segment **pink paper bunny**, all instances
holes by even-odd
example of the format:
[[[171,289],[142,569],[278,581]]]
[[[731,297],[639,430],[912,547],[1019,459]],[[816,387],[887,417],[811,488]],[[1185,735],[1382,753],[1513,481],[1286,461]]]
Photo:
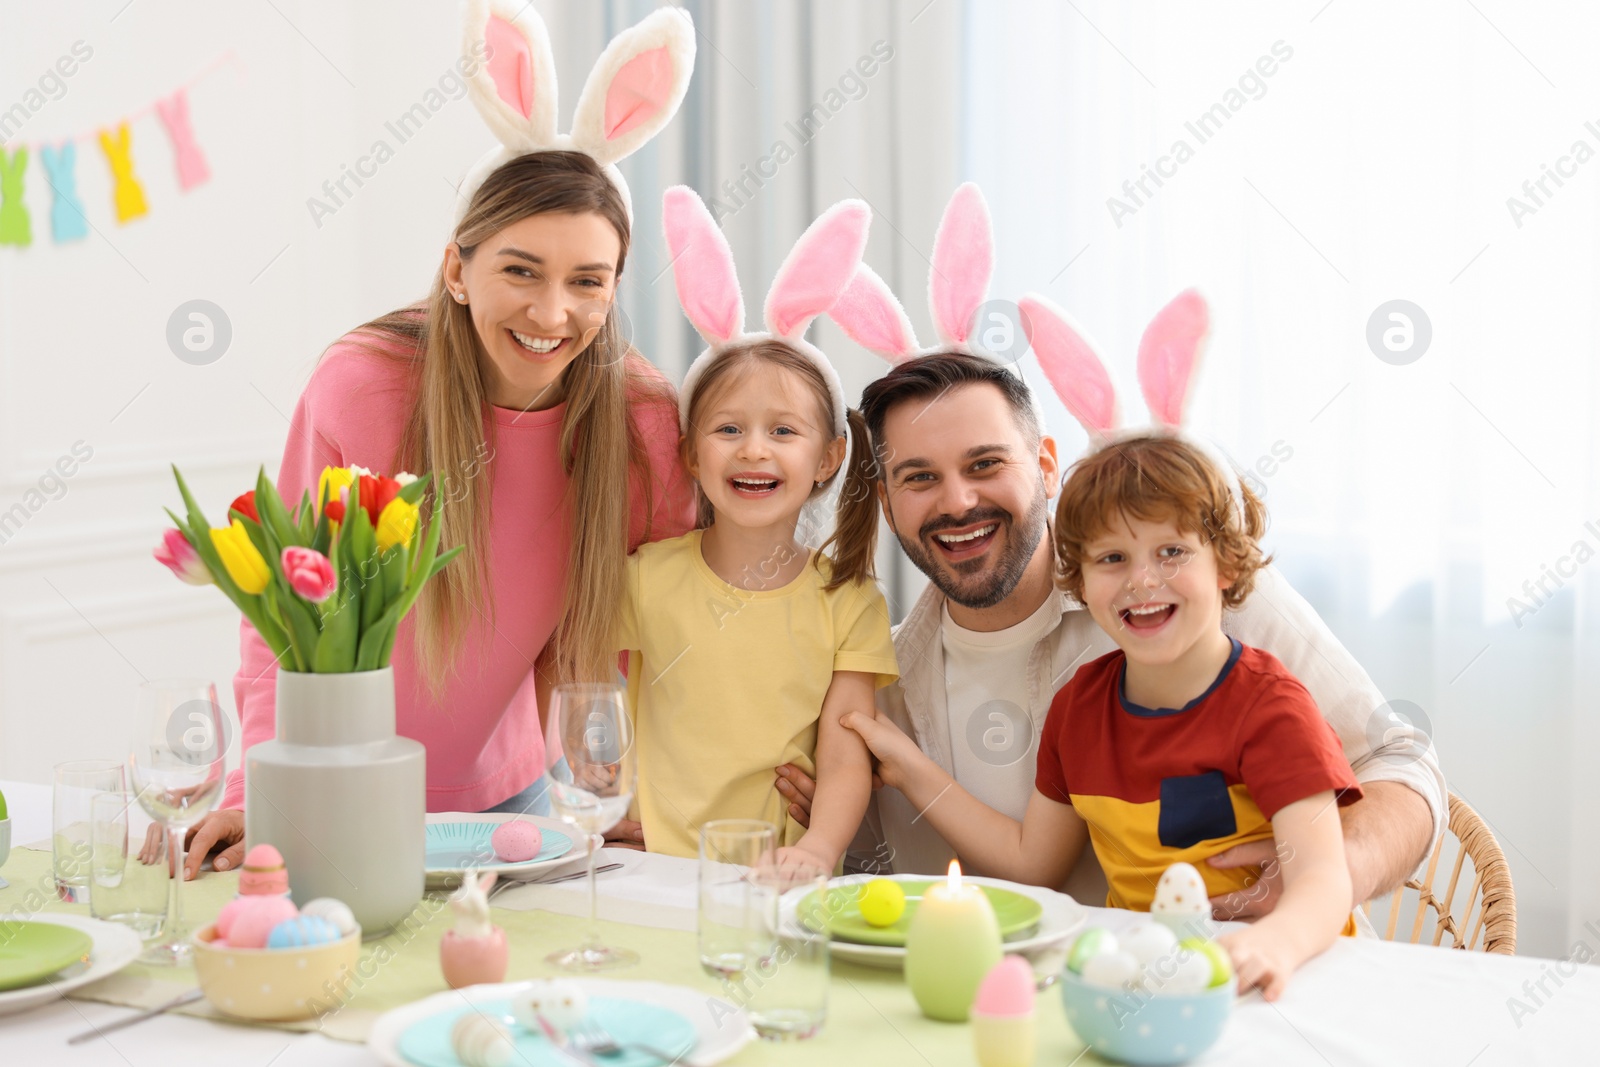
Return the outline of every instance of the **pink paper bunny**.
[[[474,105],[501,144],[476,162],[457,192],[456,222],[461,221],[473,194],[490,172],[517,156],[543,150],[568,150],[586,153],[601,164],[622,195],[631,217],[631,198],[616,162],[633,153],[668,124],[683,100],[694,65],[695,33],[689,14],[680,8],[662,7],[613,39],[595,64],[580,94],[570,134],[557,134],[557,83],[549,35],[543,21],[529,0],[467,0],[462,55],[469,71],[467,86]]]

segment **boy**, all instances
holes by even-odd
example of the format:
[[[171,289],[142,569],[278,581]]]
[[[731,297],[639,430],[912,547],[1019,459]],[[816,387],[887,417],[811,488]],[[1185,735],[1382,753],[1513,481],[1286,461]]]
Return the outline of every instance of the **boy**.
[[[1283,895],[1275,910],[1250,928],[1219,939],[1232,956],[1242,989],[1259,986],[1268,1000],[1277,999],[1292,972],[1349,928],[1351,889],[1336,806],[1361,797],[1337,739],[1306,691],[1273,656],[1231,639],[1221,628],[1222,610],[1242,603],[1263,560],[1257,542],[1264,528],[1264,508],[1247,489],[1234,489],[1201,450],[1169,435],[1151,435],[1110,444],[1075,464],[1062,489],[1054,529],[1059,586],[1083,603],[1120,649],[1080,667],[1055,697],[1042,731],[1034,793],[1021,824],[985,806],[951,780],[904,782],[897,760],[913,742],[885,723],[849,715],[843,723],[861,733],[880,761],[884,783],[901,789],[977,872],[1050,887],[1062,884],[1088,839],[1109,879],[1109,905],[1148,911],[1161,872],[1173,862],[1190,862],[1203,872],[1211,896],[1242,888],[1253,872],[1212,868],[1203,860],[1238,844],[1275,837],[1283,871]]]

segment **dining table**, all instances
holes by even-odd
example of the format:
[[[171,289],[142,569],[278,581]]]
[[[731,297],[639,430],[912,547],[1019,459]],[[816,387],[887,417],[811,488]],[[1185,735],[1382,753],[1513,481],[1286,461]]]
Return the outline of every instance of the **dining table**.
[[[1400,1064],[1434,1067],[1528,1067],[1600,1063],[1600,967],[1582,961],[1600,958],[1599,923],[1586,927],[1563,959],[1499,955],[1367,938],[1343,938],[1300,970],[1274,1003],[1253,992],[1240,996],[1219,1042],[1192,1062],[1210,1067],[1303,1064],[1330,1067]],[[0,1015],[0,1065],[163,1067],[192,1062],[248,1067],[366,1067],[383,1062],[365,1040],[381,1013],[447,990],[438,967],[438,943],[451,922],[450,909],[436,896],[417,929],[362,946],[369,957],[385,946],[372,978],[334,1018],[293,1029],[228,1021],[203,1001],[70,1046],[66,1039],[84,1031],[96,1031],[197,985],[192,969],[133,966],[22,1012]],[[829,979],[827,1020],[816,1037],[787,1043],[750,1040],[723,1062],[733,1065],[968,1065],[976,1063],[970,1025],[924,1019],[900,973],[834,958]],[[696,939],[698,863],[692,859],[605,847],[595,862],[621,865],[599,876],[599,930],[604,940],[639,952],[640,964],[604,977],[687,987],[709,998],[728,997],[729,989],[700,969]],[[511,938],[510,980],[558,976],[544,956],[578,941],[588,928],[588,891],[583,879],[516,885],[494,896],[491,916]],[[0,780],[12,821],[13,851],[0,869],[0,925],[42,913],[88,914],[88,907],[56,899],[50,867],[51,791],[47,785]],[[1104,1063],[1073,1033],[1052,976],[1061,954],[1036,963],[1037,1064],[1063,1067]],[[208,871],[185,885],[187,925],[205,925],[236,892],[237,873]],[[1086,923],[1118,931],[1137,919],[1133,913],[1089,906]],[[580,861],[557,873],[584,870]]]

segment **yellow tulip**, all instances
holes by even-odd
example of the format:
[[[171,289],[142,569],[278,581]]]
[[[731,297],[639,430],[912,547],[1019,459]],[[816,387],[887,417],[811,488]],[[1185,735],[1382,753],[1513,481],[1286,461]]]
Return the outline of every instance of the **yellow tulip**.
[[[397,497],[386,505],[379,518],[376,530],[376,538],[379,549],[385,551],[399,544],[409,544],[415,534],[418,523],[418,506]]]
[[[263,557],[250,540],[247,531],[240,520],[234,519],[229,527],[209,530],[212,542],[229,576],[244,593],[251,595],[260,595],[270,581],[270,572]]]
[[[317,494],[314,502],[319,508],[326,494],[326,500],[333,501],[339,500],[341,492],[356,482],[357,474],[349,467],[325,467],[319,478]]]

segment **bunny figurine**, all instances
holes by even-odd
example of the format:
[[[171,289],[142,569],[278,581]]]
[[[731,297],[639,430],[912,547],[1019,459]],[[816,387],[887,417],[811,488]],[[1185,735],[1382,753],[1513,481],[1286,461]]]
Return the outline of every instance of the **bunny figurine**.
[[[445,933],[440,945],[441,968],[448,985],[453,988],[485,983],[496,983],[503,980],[507,969],[509,947],[504,930],[490,922],[488,892],[498,878],[495,872],[486,872],[475,876],[470,870],[464,877],[460,888],[448,901],[456,914],[456,927]]]

